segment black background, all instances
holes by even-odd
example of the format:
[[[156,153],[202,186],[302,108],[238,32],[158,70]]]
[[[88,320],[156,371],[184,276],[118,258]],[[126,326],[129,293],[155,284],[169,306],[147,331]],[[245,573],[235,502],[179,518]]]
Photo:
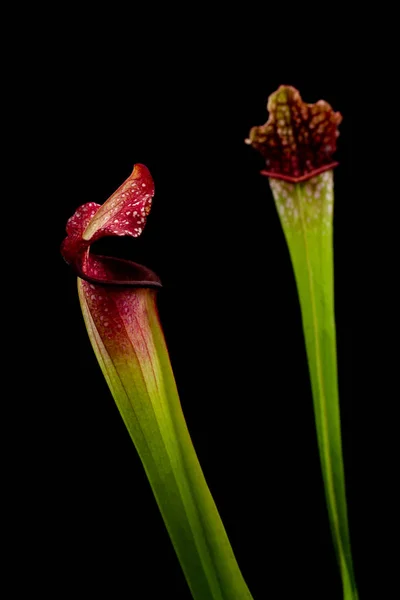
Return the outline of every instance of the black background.
[[[339,377],[345,464],[353,550],[360,591],[365,583],[361,557],[361,518],[357,510],[361,497],[358,469],[361,462],[356,418],[361,402],[352,388],[353,346],[352,324],[357,296],[353,273],[351,232],[356,211],[350,202],[353,184],[352,159],[353,105],[349,77],[353,58],[343,51],[344,38],[336,49],[327,30],[293,39],[291,30],[278,31],[262,19],[209,20],[199,13],[186,16],[182,26],[169,14],[168,25],[156,32],[148,16],[98,22],[82,15],[57,17],[32,56],[27,55],[31,103],[25,117],[30,126],[28,158],[36,162],[32,180],[41,213],[27,243],[37,249],[32,259],[36,264],[45,252],[44,289],[37,276],[31,284],[38,335],[44,343],[34,354],[30,388],[42,390],[40,403],[24,405],[29,448],[22,458],[18,482],[29,502],[22,530],[14,538],[16,561],[28,566],[29,585],[54,598],[66,593],[117,598],[191,598],[136,452],[106,386],[87,337],[77,297],[75,278],[58,253],[66,222],[80,204],[91,201],[103,203],[141,161],[151,170],[157,191],[143,236],[136,240],[101,241],[101,250],[143,263],[159,274],[165,287],[159,294],[159,309],[184,412],[199,459],[226,528],[241,569],[255,600],[265,598],[341,598],[341,589],[326,514],[299,309],[291,264],[267,180],[259,175],[263,159],[243,142],[252,126],[267,121],[266,98],[282,83],[295,85],[308,103],[323,98],[343,115],[335,175],[335,271]],[[15,580],[16,589],[27,582]]]

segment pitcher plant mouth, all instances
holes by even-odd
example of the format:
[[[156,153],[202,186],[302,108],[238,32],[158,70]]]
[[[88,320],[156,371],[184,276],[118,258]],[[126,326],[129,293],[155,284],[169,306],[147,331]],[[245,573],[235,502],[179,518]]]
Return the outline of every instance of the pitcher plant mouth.
[[[308,173],[298,177],[294,177],[289,175],[286,175],[272,171],[269,171],[264,169],[260,171],[261,175],[269,177],[273,179],[277,179],[285,181],[291,183],[301,183],[307,181],[320,174],[326,171],[328,171],[338,166],[339,162],[334,161],[330,163],[313,170]]]
[[[107,274],[103,277],[92,277],[83,272],[82,268],[75,263],[70,265],[72,269],[78,277],[90,283],[110,287],[139,288],[162,289],[162,284],[160,278],[151,270],[143,265],[124,259],[94,254],[91,254],[91,260],[96,261],[97,264],[102,267],[101,271]]]

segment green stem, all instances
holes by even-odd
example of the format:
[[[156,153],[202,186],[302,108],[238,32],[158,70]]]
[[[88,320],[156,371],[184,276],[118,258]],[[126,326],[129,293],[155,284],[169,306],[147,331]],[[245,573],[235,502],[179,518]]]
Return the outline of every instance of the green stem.
[[[298,290],[311,381],[318,442],[328,511],[333,540],[341,574],[345,600],[357,600],[358,596],[352,562],[346,500],[341,435],[337,372],[336,333],[334,310],[332,223],[333,200],[332,173],[326,173],[309,182],[295,185],[275,182],[271,184],[290,254]]]
[[[95,313],[90,310],[84,288],[80,281],[79,290],[82,309],[87,328],[95,353],[122,417],[139,454],[167,529],[194,599],[199,600],[253,600],[239,569],[224,527],[206,482],[193,446],[182,411],[166,345],[155,305],[155,293],[149,290],[138,290],[134,292],[134,325],[126,336],[130,344],[126,355],[111,351],[106,338],[100,337]],[[109,292],[109,297],[118,304],[117,292]]]

